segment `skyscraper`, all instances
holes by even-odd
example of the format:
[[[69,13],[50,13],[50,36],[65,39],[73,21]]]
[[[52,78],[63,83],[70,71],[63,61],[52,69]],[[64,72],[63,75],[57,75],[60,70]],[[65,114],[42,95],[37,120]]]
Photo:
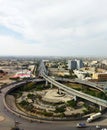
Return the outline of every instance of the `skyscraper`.
[[[72,69],[73,70],[77,68],[77,64],[75,60],[68,60],[68,69],[71,70]]]
[[[76,60],[78,59],[75,60],[77,64],[77,68],[75,69],[79,69],[83,67],[83,61],[81,60]]]
[[[79,69],[83,67],[83,63],[82,60],[78,60],[76,59],[74,60],[68,60],[68,69],[70,70],[73,69],[71,70]]]

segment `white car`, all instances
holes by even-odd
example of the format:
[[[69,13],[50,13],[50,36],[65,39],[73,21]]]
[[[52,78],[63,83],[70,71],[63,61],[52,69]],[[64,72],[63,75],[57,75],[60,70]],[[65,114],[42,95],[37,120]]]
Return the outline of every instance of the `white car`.
[[[107,130],[107,128],[103,128],[100,130]]]
[[[96,129],[100,129],[102,127],[100,125],[96,125]]]

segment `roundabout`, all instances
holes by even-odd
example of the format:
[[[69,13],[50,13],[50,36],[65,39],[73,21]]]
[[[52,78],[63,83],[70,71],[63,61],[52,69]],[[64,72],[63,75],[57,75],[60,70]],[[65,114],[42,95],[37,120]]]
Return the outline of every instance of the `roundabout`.
[[[4,94],[4,104],[6,108],[7,109],[14,114],[20,117],[22,117],[31,121],[37,121],[42,120],[42,122],[53,121],[63,121],[84,119],[85,116],[85,120],[89,115],[90,113],[97,112],[96,105],[93,104],[88,101],[84,101],[80,98],[77,99],[79,100],[75,100],[75,96],[71,94],[64,93],[63,91],[58,91],[60,90],[55,87],[51,88],[51,84],[47,85],[49,86],[45,85],[45,83],[43,79],[42,81],[38,79],[34,81],[36,82],[31,81],[29,82],[25,82],[27,81],[20,82],[14,85],[12,84],[13,87],[9,89],[8,86],[6,90],[7,90]]]
[[[73,130],[77,129],[75,127],[78,122],[81,122],[79,121],[67,121],[67,122],[65,121],[61,122],[63,121],[59,122],[61,121],[57,122],[57,121],[55,122],[51,121],[49,126],[48,122],[49,123],[48,121],[43,121],[40,119],[34,121],[36,121],[35,123],[31,123],[31,117],[30,119],[28,115],[27,119],[24,114],[23,116],[23,113],[19,114],[21,113],[14,111],[10,108],[9,109],[6,103],[5,105],[5,101],[4,99],[6,94],[7,94],[11,91],[9,90],[14,90],[16,88],[20,87],[20,85],[23,85],[27,83],[25,81],[21,81],[23,82],[17,83],[12,84],[7,87],[2,89],[1,92],[2,92],[1,97],[0,110],[1,108],[2,113],[4,113],[6,118],[9,118],[7,117],[11,118],[11,120],[10,119],[8,120],[9,121],[4,120],[1,122],[7,122],[6,124],[7,124],[8,127],[11,127],[13,123],[14,126],[14,120],[16,120],[21,123],[18,125],[22,128],[26,129],[27,130],[31,129],[32,127],[32,130],[36,129],[34,128],[39,128],[41,130],[44,128],[48,129],[49,130],[51,125],[52,126],[54,127],[52,128],[51,129],[55,130],[56,128],[56,130],[59,129],[71,130],[73,126]],[[101,124],[106,124],[106,119],[99,122],[103,123]],[[92,123],[90,124],[93,125],[97,124],[97,122],[96,122]],[[0,123],[1,128],[3,126],[4,128],[3,124]],[[80,120],[85,122],[85,120],[84,119]],[[8,121],[10,122],[12,123],[8,124],[8,122]],[[42,124],[41,126],[41,122],[45,122]],[[9,130],[5,128],[6,129],[1,129],[4,130]],[[40,124],[40,125],[38,124],[39,122]],[[55,129],[54,126],[54,124],[55,125]],[[58,96],[57,94],[56,96]],[[5,108],[7,109],[4,109]]]
[[[35,89],[31,89],[30,91],[21,91],[18,89],[10,91],[6,94],[5,99],[6,104],[9,109],[11,109],[10,111],[19,116],[20,114],[20,116],[29,120],[35,121],[40,119],[42,122],[53,121],[59,121],[70,120],[74,120],[77,118],[81,118],[78,116],[83,113],[81,113],[83,109],[81,108],[75,110],[70,103],[74,103],[76,101],[72,101],[74,100],[74,97],[71,95],[63,94],[65,93],[60,94],[58,93],[58,89],[54,88],[52,89],[46,88],[45,89],[45,84],[41,84],[41,86],[39,84],[40,89],[42,88],[40,87],[44,85],[43,90],[37,90],[35,92]],[[31,84],[30,82],[26,87],[24,85],[23,87],[24,89]],[[38,87],[37,83],[36,82],[35,87],[37,89]],[[21,94],[21,95],[19,94],[20,92]],[[75,117],[76,114],[76,118]],[[80,105],[79,106],[80,108]]]

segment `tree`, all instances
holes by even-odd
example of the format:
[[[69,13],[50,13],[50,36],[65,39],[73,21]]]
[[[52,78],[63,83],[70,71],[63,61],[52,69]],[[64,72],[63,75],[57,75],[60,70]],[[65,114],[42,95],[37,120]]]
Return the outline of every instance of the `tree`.
[[[69,69],[70,77],[70,78],[74,79],[78,77],[74,74],[74,73],[72,69],[70,71]]]

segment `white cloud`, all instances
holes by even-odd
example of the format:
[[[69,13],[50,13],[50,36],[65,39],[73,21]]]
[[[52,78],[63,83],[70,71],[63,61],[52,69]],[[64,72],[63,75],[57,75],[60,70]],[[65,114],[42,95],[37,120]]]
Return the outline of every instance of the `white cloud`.
[[[3,54],[12,54],[33,55],[39,55],[77,55],[89,55],[90,53],[91,52],[86,49],[90,47],[91,48],[98,48],[95,53],[100,55],[99,50],[99,46],[103,43],[107,47],[105,40],[106,40],[107,31],[107,7],[106,9],[107,1],[105,0],[69,0],[52,0],[54,1],[46,0],[0,0],[0,25],[2,25],[16,32],[20,33],[23,38],[22,40],[14,37],[12,36],[3,36],[4,34],[0,36],[0,44],[3,43],[0,49],[0,53]],[[1,48],[5,48],[5,47],[8,43],[11,47],[6,49],[9,51],[5,51],[1,49]],[[35,41],[35,44],[32,44],[26,41],[31,41]],[[83,49],[88,51],[81,51],[80,48],[85,48]],[[11,50],[16,50],[12,52],[11,51]],[[106,56],[106,52],[105,50],[105,54]],[[95,42],[96,40],[97,44]],[[104,55],[104,53],[101,54]],[[10,41],[9,43],[7,42]]]

